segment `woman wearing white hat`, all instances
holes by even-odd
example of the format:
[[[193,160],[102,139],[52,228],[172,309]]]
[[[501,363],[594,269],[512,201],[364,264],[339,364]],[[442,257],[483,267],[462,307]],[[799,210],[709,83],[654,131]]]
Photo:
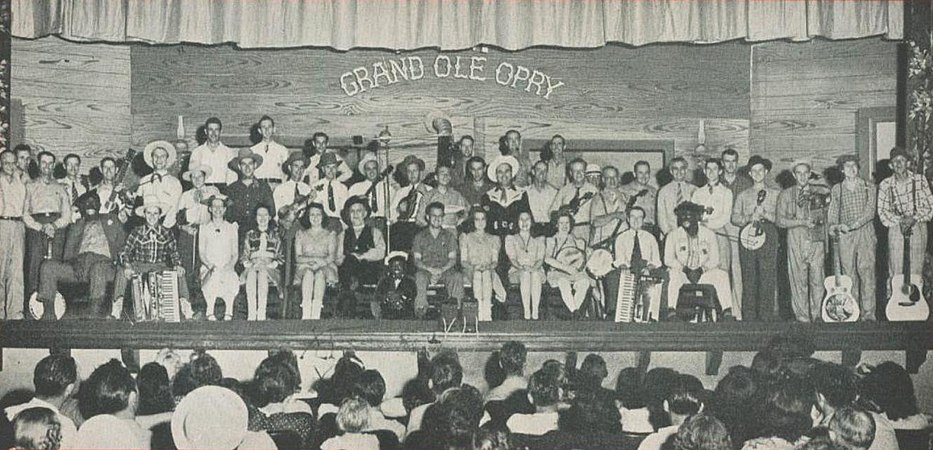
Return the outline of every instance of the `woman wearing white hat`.
[[[216,320],[214,308],[217,297],[222,297],[225,303],[225,320],[231,320],[232,316],[234,301],[239,291],[239,280],[234,267],[238,260],[238,228],[236,224],[225,221],[224,216],[226,212],[227,198],[218,193],[205,200],[205,204],[210,208],[211,221],[200,224],[199,231],[200,239],[198,248],[201,257],[200,278],[202,291],[206,304],[206,316],[208,320]]]

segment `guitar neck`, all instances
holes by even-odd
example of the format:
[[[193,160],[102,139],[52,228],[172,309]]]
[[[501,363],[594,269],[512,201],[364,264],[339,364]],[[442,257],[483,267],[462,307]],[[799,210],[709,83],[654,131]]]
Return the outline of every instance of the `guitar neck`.
[[[834,256],[833,260],[834,268],[834,274],[837,279],[840,277],[842,271],[841,268],[841,260],[839,248],[839,241],[836,237],[833,241],[833,250]]]
[[[903,253],[903,258],[904,280],[909,280],[911,271],[910,264],[910,240],[911,236],[909,232],[903,235],[904,244]]]

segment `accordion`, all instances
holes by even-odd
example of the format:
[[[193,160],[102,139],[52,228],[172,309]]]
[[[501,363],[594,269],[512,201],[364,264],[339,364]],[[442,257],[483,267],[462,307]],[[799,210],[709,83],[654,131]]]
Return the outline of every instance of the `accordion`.
[[[158,271],[139,274],[135,274],[132,278],[132,288],[134,311],[135,321],[153,321],[180,322],[178,279],[177,272],[173,271]]]

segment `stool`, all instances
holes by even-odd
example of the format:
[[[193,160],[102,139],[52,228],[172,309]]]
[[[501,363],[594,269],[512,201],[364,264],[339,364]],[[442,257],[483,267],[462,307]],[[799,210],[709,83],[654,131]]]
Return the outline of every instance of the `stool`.
[[[721,314],[721,309],[715,289],[711,284],[684,284],[679,291],[679,298],[676,311],[679,317],[686,321],[695,323],[704,322],[717,322]]]

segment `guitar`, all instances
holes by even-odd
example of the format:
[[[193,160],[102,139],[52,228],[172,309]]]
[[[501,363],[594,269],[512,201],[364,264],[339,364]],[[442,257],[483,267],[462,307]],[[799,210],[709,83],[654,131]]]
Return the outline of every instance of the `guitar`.
[[[760,249],[766,241],[766,235],[761,228],[760,219],[745,225],[740,232],[739,239],[742,246],[748,250],[752,251]],[[757,201],[757,206],[761,206],[767,195],[767,190],[763,189],[758,192]]]
[[[841,273],[841,266],[839,248],[839,235],[833,232],[831,239],[834,256],[833,260],[834,266],[834,275],[826,278],[824,282],[826,293],[821,306],[821,318],[823,322],[856,322],[861,314],[858,303],[851,292],[853,282],[850,277]]]
[[[111,192],[106,202],[102,205],[102,209],[108,213],[113,212],[118,205],[115,201],[120,192],[116,187],[123,183],[130,166],[137,153],[135,149],[128,149],[123,159],[117,163],[119,167],[116,175],[113,180],[114,184],[114,188]]]
[[[903,234],[904,243],[903,254],[903,274],[893,275],[891,283],[892,291],[885,310],[888,321],[926,321],[930,314],[929,306],[922,293],[923,284],[921,275],[911,273],[910,260],[910,239],[913,229],[907,229]]]

